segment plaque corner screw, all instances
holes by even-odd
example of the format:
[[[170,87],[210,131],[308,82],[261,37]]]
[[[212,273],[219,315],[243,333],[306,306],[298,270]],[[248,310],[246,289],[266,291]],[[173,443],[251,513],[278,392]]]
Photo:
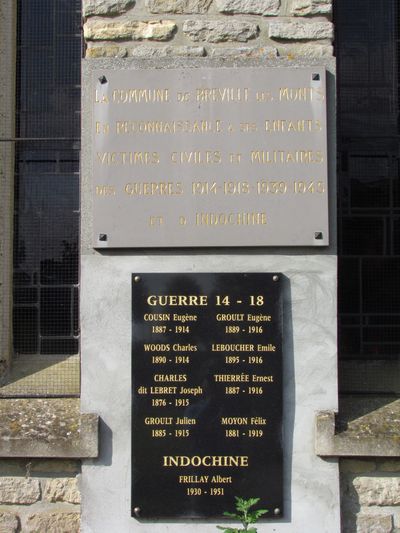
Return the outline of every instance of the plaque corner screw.
[[[108,239],[108,235],[106,234],[99,234],[99,241],[106,242]]]
[[[133,510],[133,511],[135,515],[135,516],[139,517],[141,512],[141,508],[139,507],[135,507]]]
[[[315,232],[314,235],[315,240],[323,240],[323,233],[321,232]]]
[[[103,75],[98,78],[98,79],[101,84],[104,84],[108,82],[108,81],[105,75]]]
[[[281,510],[279,508],[275,508],[274,511],[274,515],[277,515],[281,514]]]
[[[141,281],[141,277],[137,275],[135,276],[134,277],[134,282],[137,283]]]
[[[274,275],[272,279],[273,279],[274,283],[275,282],[279,280],[279,276],[278,275]]]
[[[315,81],[320,81],[320,74],[318,73],[313,73],[312,76],[312,80]]]

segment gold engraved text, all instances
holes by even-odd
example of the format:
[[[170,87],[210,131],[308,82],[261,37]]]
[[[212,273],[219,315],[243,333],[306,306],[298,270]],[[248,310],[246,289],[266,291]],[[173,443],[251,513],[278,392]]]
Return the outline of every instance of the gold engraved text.
[[[163,456],[163,467],[190,467],[192,466],[197,467],[201,466],[208,467],[249,467],[249,456],[212,456],[208,455],[206,456]]]

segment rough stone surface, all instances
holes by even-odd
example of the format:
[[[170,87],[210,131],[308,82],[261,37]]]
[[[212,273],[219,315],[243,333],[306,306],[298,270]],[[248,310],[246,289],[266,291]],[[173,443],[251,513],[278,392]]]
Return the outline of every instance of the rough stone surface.
[[[219,12],[234,14],[253,14],[267,16],[276,16],[279,14],[280,4],[280,0],[216,0],[216,6]]]
[[[393,519],[391,515],[386,516],[376,515],[371,515],[367,516],[359,516],[357,520],[357,533],[393,533]]]
[[[160,14],[166,13],[181,14],[203,14],[207,12],[212,0],[147,0],[146,4],[150,12]]]
[[[5,504],[26,504],[28,505],[36,502],[40,499],[41,493],[39,480],[28,478],[4,477],[0,479],[0,503]]]
[[[232,41],[245,42],[258,36],[259,28],[256,24],[234,20],[215,21],[207,20],[185,20],[183,27],[183,32],[192,40],[196,42],[201,41],[213,43]]]
[[[15,533],[18,531],[19,527],[19,520],[17,515],[13,513],[7,512],[0,512],[0,533]]]
[[[50,502],[65,502],[75,504],[80,504],[80,494],[76,478],[57,478],[50,480],[46,483],[45,489],[43,493],[43,500]]]
[[[294,0],[291,11],[291,14],[295,16],[323,15],[327,15],[332,13],[332,0]]]
[[[340,463],[340,469],[341,473],[357,473],[355,474],[370,472],[374,471],[376,468],[376,463],[373,461],[363,460],[359,460],[353,459],[355,460],[342,460]]]
[[[280,44],[278,47],[278,53],[280,57],[287,57],[288,59],[292,59],[302,57],[307,57],[311,58],[316,57],[329,57],[333,56],[334,50],[332,45],[324,45],[316,43],[311,44],[299,43],[294,44]]]
[[[337,427],[340,432],[345,431],[353,434],[359,437],[365,437],[381,435],[387,439],[391,437],[400,443],[400,399],[395,397],[376,398],[362,399],[357,402],[353,396],[347,399],[343,399],[341,403],[341,407],[337,423]],[[400,456],[400,447],[397,447],[397,456]]]
[[[80,533],[80,517],[79,513],[69,512],[60,512],[58,513],[38,513],[30,515],[28,518],[26,526],[26,532],[33,533],[48,533],[52,532],[57,533]]]
[[[71,458],[98,457],[98,415],[80,413],[79,399],[64,398],[66,399],[0,399],[0,457],[61,458]]]
[[[393,397],[365,399],[356,400],[351,396],[348,401],[342,400],[340,412],[336,418],[334,413],[324,412],[319,413],[316,418],[316,453],[321,456],[398,458],[400,454],[400,399]]]
[[[129,9],[134,6],[136,0],[83,0],[82,13],[84,17],[96,15],[115,15],[125,13]]]
[[[294,21],[276,21],[274,20],[269,23],[269,37],[277,39],[294,40],[308,40],[329,39],[333,39],[333,26],[331,22],[327,21],[317,21],[309,22],[296,20]]]
[[[371,506],[375,505],[380,506],[387,506],[400,505],[400,478],[392,477],[356,477],[353,481],[353,485],[358,495],[360,504],[362,505]]]
[[[122,47],[114,45],[106,45],[104,46],[96,46],[88,47],[86,51],[86,57],[89,58],[112,57],[123,58],[128,55],[128,51],[126,47]]]
[[[267,47],[248,47],[216,48],[209,51],[208,54],[210,57],[235,58],[259,58],[268,59],[277,57],[277,49],[274,47],[265,46]]]
[[[132,49],[131,52],[132,57],[147,59],[155,58],[168,57],[202,57],[206,55],[205,47],[199,46],[192,46],[194,47],[186,46],[167,46],[159,47],[143,46],[139,46]]]
[[[139,21],[129,19],[121,17],[113,20],[95,18],[87,20],[84,26],[84,37],[88,40],[144,40],[165,41],[170,39],[176,30],[176,25],[173,21],[165,20]]]

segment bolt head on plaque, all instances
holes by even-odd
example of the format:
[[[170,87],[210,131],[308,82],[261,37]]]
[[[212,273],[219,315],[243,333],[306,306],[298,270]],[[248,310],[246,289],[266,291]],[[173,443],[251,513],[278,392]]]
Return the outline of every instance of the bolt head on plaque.
[[[141,277],[139,276],[135,276],[134,278],[134,282],[137,283],[141,281]]]
[[[274,511],[274,515],[279,515],[281,514],[281,510],[279,508],[275,508]]]
[[[141,512],[141,508],[139,507],[135,507],[133,510],[133,511],[135,515],[135,516],[139,517]]]
[[[279,276],[278,275],[274,275],[272,279],[273,279],[274,282],[277,282],[279,280]]]

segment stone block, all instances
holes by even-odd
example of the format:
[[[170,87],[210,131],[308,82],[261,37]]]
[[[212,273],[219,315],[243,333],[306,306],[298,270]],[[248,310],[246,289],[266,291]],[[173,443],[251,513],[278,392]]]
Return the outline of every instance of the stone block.
[[[86,53],[86,57],[89,58],[111,57],[122,58],[126,57],[128,55],[128,51],[126,47],[115,46],[111,45],[106,45],[102,46],[92,46],[87,48]]]
[[[7,512],[0,512],[0,533],[16,533],[19,529],[19,519],[17,515],[13,513]]]
[[[82,11],[83,16],[85,17],[97,15],[98,16],[104,15],[109,16],[122,14],[134,6],[136,0],[83,0]]]
[[[0,457],[12,458],[93,458],[98,456],[98,416],[94,414],[80,413],[79,400],[74,398],[56,399],[6,399],[0,400]]]
[[[146,5],[151,13],[164,14],[170,13],[171,14],[203,14],[207,12],[212,0],[147,0]]]
[[[289,59],[293,59],[301,57],[332,57],[334,51],[332,45],[326,45],[315,43],[310,44],[306,43],[298,43],[294,44],[282,44],[278,45],[278,53],[280,57],[286,57]]]
[[[79,490],[77,480],[76,478],[58,478],[50,480],[46,483],[45,489],[43,493],[43,500],[50,502],[65,502],[75,504],[80,504],[81,499]]]
[[[259,28],[256,24],[248,22],[233,20],[185,20],[183,27],[183,32],[193,41],[198,42],[200,41],[213,43],[226,42],[246,42],[257,37],[259,33]]]
[[[297,16],[323,15],[330,15],[332,12],[332,0],[294,0],[290,11],[292,15]]]
[[[267,16],[275,16],[279,15],[280,6],[281,4],[280,0],[216,0],[216,6],[218,10],[223,13],[236,14],[251,14]]]
[[[265,47],[239,47],[233,47],[215,48],[209,51],[208,54],[210,57],[227,58],[254,58],[271,59],[277,57],[277,49],[274,47],[265,46]]]
[[[331,39],[333,38],[333,26],[331,22],[327,21],[302,21],[296,20],[290,21],[274,20],[269,23],[269,37],[274,39],[295,40],[308,40]]]
[[[27,505],[32,504],[39,500],[41,495],[40,485],[39,481],[31,478],[11,477],[0,478],[0,503],[5,504],[25,504]]]
[[[400,505],[400,478],[396,477],[356,477],[353,481],[353,485],[358,495],[360,504],[368,506],[389,506]]]
[[[27,520],[25,531],[31,533],[48,533],[52,532],[57,533],[80,533],[80,517],[79,513],[71,512],[62,512],[46,513],[36,513],[29,516]]]
[[[365,516],[359,516],[357,519],[357,533],[393,533],[393,519],[392,515],[385,516],[379,515],[369,515]]]
[[[142,46],[138,46],[130,50],[132,57],[147,59],[153,58],[170,57],[202,57],[206,55],[205,47],[199,46],[166,46],[160,47]]]
[[[167,20],[137,21],[123,17],[114,20],[94,18],[96,19],[88,19],[84,25],[84,38],[90,41],[93,40],[144,40],[165,41],[171,39],[176,29],[176,25],[173,21]]]

